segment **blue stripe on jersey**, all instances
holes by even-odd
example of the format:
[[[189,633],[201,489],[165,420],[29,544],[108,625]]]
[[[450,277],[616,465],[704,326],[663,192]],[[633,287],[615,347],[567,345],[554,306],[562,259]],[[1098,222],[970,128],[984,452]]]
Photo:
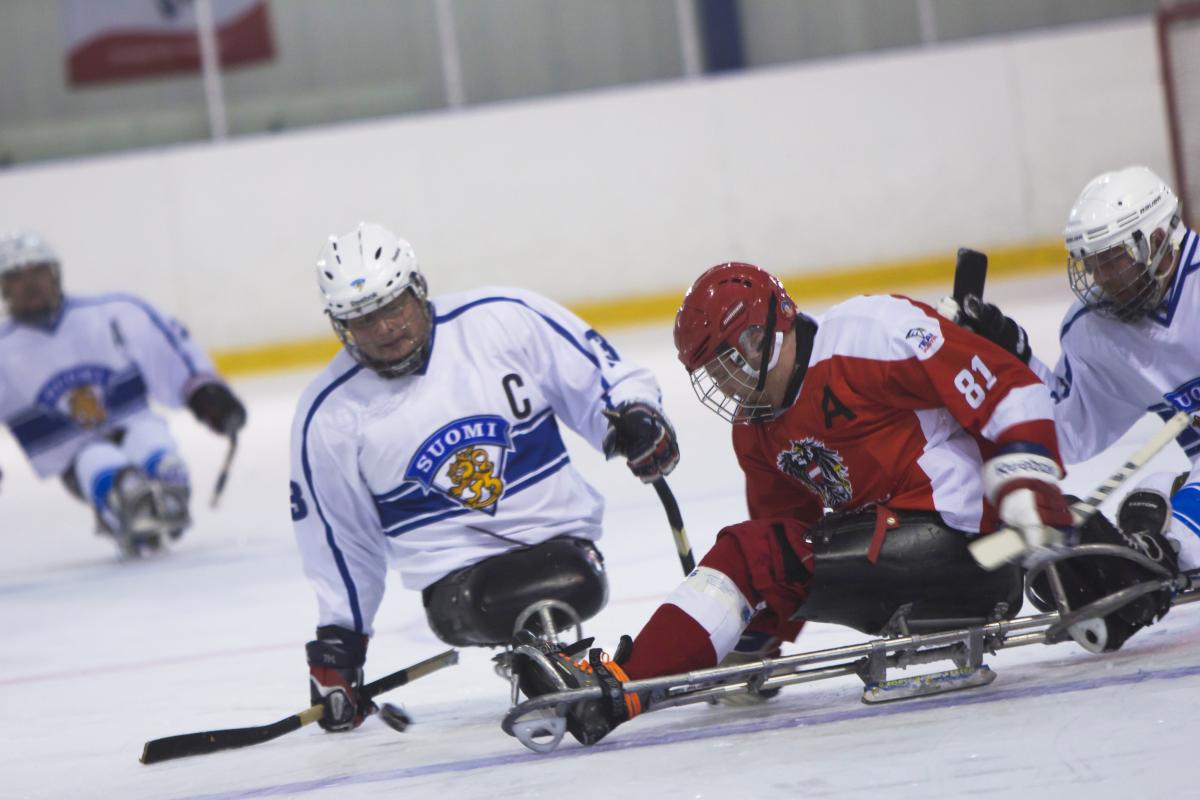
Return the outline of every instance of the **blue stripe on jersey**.
[[[1180,522],[1194,533],[1200,536],[1200,483],[1188,483],[1171,497],[1172,513],[1173,517]]]
[[[524,430],[512,429],[513,450],[506,460],[503,476],[505,491],[498,503],[527,486],[537,482],[561,468],[569,459],[554,416],[544,412],[537,424]],[[471,510],[436,491],[419,492],[393,490],[385,495],[376,497],[375,502],[385,534],[392,536]]]
[[[545,466],[542,470],[521,483],[506,489],[504,497],[509,497],[539,483],[557,472],[569,464],[570,460],[564,452],[563,457],[551,464]],[[447,519],[469,513],[471,510],[461,506],[457,508],[432,517],[412,521],[393,529],[384,532],[388,537],[396,537],[413,530]]]
[[[20,445],[31,456],[43,452],[83,430],[75,420],[55,409],[35,406],[9,420],[7,424]],[[103,404],[111,417],[125,416],[148,406],[147,391],[143,377],[136,366],[114,378],[110,385],[103,387]]]
[[[37,408],[10,419],[6,424],[24,451],[30,456],[43,451],[80,430],[74,421],[64,415],[54,411]]]
[[[135,368],[119,376],[107,390],[105,394],[105,403],[108,408],[114,411],[120,410],[125,411],[148,405],[147,388],[143,377],[140,371]]]
[[[1176,437],[1176,441],[1189,457],[1193,456],[1200,451],[1200,433],[1194,427],[1188,426]],[[1151,406],[1147,409],[1165,421],[1170,420],[1180,410],[1168,404],[1161,402]]]
[[[333,381],[318,394],[308,412],[302,430],[301,455],[302,468],[309,494],[325,529],[326,541],[331,551],[348,594],[354,625],[354,631],[363,633],[362,616],[356,586],[347,566],[344,555],[336,543],[332,529],[324,515],[312,482],[312,471],[307,450],[307,434],[314,415],[324,400],[335,390],[363,369],[361,365],[356,365]]]
[[[513,303],[528,309],[540,318],[553,330],[567,341],[589,361],[600,373],[600,380],[602,391],[606,406],[611,407],[608,397],[610,388],[602,371],[600,362],[593,352],[580,342],[567,330],[556,321],[535,309],[524,301],[518,298],[498,296],[477,299],[444,314],[435,317],[434,325],[451,321],[470,309],[486,304],[501,302]]]
[[[1194,232],[1188,231],[1181,245],[1181,256],[1172,285],[1165,300],[1167,304],[1166,312],[1150,314],[1150,318],[1154,321],[1169,327],[1172,321],[1183,293],[1183,285],[1186,277],[1200,266],[1196,263],[1190,263],[1195,253],[1197,238]]]
[[[1068,356],[1063,356],[1064,376],[1056,378],[1056,387],[1051,392],[1051,396],[1055,403],[1059,403],[1069,397],[1071,391],[1073,379],[1073,375]]]
[[[372,495],[377,505],[388,503],[393,503],[422,489],[421,485],[412,481],[407,481],[399,486],[382,494]],[[531,419],[511,427],[510,434],[515,436],[520,435],[544,421],[546,417],[553,413],[553,409],[547,408],[535,415]],[[413,500],[412,503],[420,503],[420,500]],[[457,503],[451,502],[451,505],[457,506]],[[437,510],[431,507],[430,511]]]
[[[1066,335],[1075,322],[1095,309],[1088,306],[1083,306],[1069,319],[1064,323],[1060,331],[1060,341],[1065,338]]]
[[[162,334],[170,346],[184,363],[190,376],[196,375],[198,371],[194,363],[167,322],[149,304],[134,296],[125,294],[111,294],[87,298],[69,298],[66,303],[66,308],[99,305],[117,302],[125,302],[135,306],[144,312],[155,326]]]

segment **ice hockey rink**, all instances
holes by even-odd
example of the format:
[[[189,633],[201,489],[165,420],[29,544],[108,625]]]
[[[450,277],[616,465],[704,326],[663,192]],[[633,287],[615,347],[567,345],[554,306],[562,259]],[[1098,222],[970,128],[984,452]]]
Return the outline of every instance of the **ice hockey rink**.
[[[508,706],[508,686],[491,671],[491,650],[462,650],[461,663],[381,697],[406,708],[415,722],[399,734],[374,717],[352,734],[328,735],[313,725],[259,746],[144,766],[137,761],[146,740],[178,733],[265,724],[300,711],[309,704],[303,643],[311,637],[316,607],[292,541],[287,495],[288,431],[296,397],[316,369],[234,381],[251,410],[226,493],[216,511],[208,501],[225,446],[182,413],[170,420],[193,471],[195,526],[172,553],[121,564],[111,544],[92,533],[90,513],[53,482],[37,483],[9,437],[0,440],[0,624],[5,644],[0,649],[0,798],[535,798],[869,798],[1006,797],[1034,798],[1200,797],[1200,779],[1190,770],[1200,733],[1200,604],[1179,607],[1116,654],[1093,656],[1071,643],[1002,650],[987,659],[999,678],[986,688],[878,706],[863,705],[859,680],[842,678],[790,687],[769,704],[746,709],[697,705],[648,714],[620,728],[599,746],[585,749],[568,739],[550,756],[528,752],[498,726]],[[682,576],[665,517],[653,491],[571,438],[576,466],[607,496],[606,533],[601,543],[611,580],[610,603],[586,629],[609,648],[623,632],[633,634]],[[730,450],[728,425],[698,404],[673,352],[668,324],[608,332],[622,355],[655,369],[680,437],[683,462],[670,478],[698,557],[721,526],[744,518],[741,480]],[[419,597],[392,580],[369,652],[367,680],[445,650],[426,627]],[[1057,324],[1070,299],[1064,276],[1056,274],[989,284],[988,295],[1029,327],[1035,351],[1049,360],[1057,351]],[[1085,494],[1156,427],[1147,418],[1108,453],[1071,471],[1068,488]],[[863,641],[857,632],[813,624],[786,653]],[[1173,445],[1149,469],[1184,466]],[[938,296],[933,289],[911,292],[927,300]]]

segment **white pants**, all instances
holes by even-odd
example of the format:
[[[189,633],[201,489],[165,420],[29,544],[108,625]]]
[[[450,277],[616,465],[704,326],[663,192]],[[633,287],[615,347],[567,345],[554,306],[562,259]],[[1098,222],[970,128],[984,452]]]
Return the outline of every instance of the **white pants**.
[[[75,475],[81,492],[96,507],[101,508],[118,472],[127,467],[135,467],[150,477],[167,482],[188,485],[188,474],[164,420],[150,412],[137,415],[124,423],[125,434],[120,446],[104,440],[86,444],[76,456],[74,462]]]

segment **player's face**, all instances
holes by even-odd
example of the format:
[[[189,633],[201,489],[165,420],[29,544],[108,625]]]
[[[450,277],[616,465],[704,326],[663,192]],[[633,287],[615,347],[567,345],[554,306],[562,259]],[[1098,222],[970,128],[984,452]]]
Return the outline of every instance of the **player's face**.
[[[383,362],[394,362],[402,360],[422,347],[429,335],[430,322],[424,303],[410,291],[405,291],[400,296],[367,315],[346,321],[346,326],[355,343],[367,358]]]
[[[7,272],[0,279],[0,291],[11,315],[19,319],[28,319],[53,313],[60,303],[60,290],[58,279],[52,266],[48,264],[40,264]]]
[[[1138,263],[1134,256],[1121,246],[1085,259],[1085,264],[1091,273],[1096,284],[1108,299],[1118,306],[1127,306],[1137,300],[1139,292],[1143,290],[1144,266]]]

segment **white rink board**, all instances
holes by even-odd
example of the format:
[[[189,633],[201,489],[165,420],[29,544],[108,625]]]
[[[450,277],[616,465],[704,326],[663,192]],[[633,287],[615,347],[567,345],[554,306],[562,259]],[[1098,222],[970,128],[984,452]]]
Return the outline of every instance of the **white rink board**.
[[[349,231],[361,218],[385,223],[412,242],[435,294],[494,284],[535,287],[563,303],[621,299],[642,293],[683,292],[704,267],[727,260],[750,261],[784,275],[890,262],[952,255],[960,245],[988,248],[1054,241],[1081,186],[1101,171],[1141,162],[1166,175],[1169,157],[1153,30],[1149,17],[747,71],[733,76],[668,82],[370,121],[0,171],[1,227],[39,229],[62,253],[66,286],[73,292],[126,291],[139,294],[183,320],[206,348],[242,348],[328,334],[313,281],[314,262],[327,234]],[[1104,53],[1103,72],[1080,68]]]
[[[462,663],[383,697],[406,706],[416,722],[401,735],[374,719],[352,735],[327,735],[312,725],[268,744],[145,767],[136,762],[144,740],[189,731],[264,724],[299,711],[308,704],[303,644],[311,635],[316,606],[291,542],[286,489],[287,431],[294,399],[308,375],[289,375],[238,382],[250,405],[250,419],[221,508],[210,512],[207,494],[224,453],[222,444],[182,415],[171,419],[195,475],[197,524],[176,551],[162,558],[118,565],[112,547],[89,533],[89,514],[55,483],[36,484],[9,437],[1,441],[0,623],[6,640],[0,651],[0,773],[4,798],[480,798],[870,798],[995,797],[1048,798],[1191,797],[1196,783],[1188,769],[1200,736],[1200,605],[1181,607],[1112,656],[1094,657],[1071,644],[1006,650],[986,660],[1000,675],[991,687],[878,707],[861,705],[859,681],[847,678],[788,688],[771,705],[750,709],[695,707],[668,710],[633,720],[591,751],[567,742],[549,758],[528,752],[498,729],[508,689],[491,671],[488,650],[463,650]],[[610,647],[621,633],[635,632],[681,577],[667,524],[653,492],[571,439],[576,463],[610,499],[602,548],[610,570],[612,601],[587,630]],[[671,352],[669,330],[657,327],[614,335],[615,346],[658,372],[681,439],[683,462],[671,479],[699,557],[719,526],[742,518],[744,507],[725,423],[699,405]],[[419,596],[392,583],[370,651],[368,679],[444,650],[425,626]],[[1039,297],[1017,309],[1040,353],[1053,353],[1056,321],[1068,298],[1064,279],[989,286],[992,298]],[[1136,444],[1136,434],[1070,478],[1071,489],[1086,490]],[[788,652],[862,641],[857,633],[814,624]],[[1159,462],[1178,467],[1183,456],[1172,451]]]

